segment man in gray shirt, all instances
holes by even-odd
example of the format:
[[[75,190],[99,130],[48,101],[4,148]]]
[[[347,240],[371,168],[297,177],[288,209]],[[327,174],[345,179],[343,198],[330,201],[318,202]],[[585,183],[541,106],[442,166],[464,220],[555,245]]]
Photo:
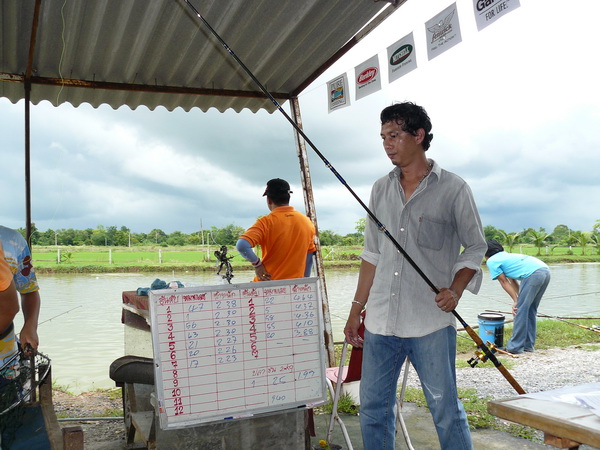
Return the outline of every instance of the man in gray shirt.
[[[369,208],[440,292],[436,295],[393,243],[371,219],[367,219],[364,247],[356,292],[345,329],[346,339],[352,346],[364,347],[360,395],[361,405],[360,421],[365,450],[394,449],[395,429],[394,407],[397,382],[402,365],[407,357],[418,373],[436,428],[442,449],[472,449],[472,444],[466,414],[457,394],[455,369],[456,347],[456,320],[451,312],[456,308],[464,290],[477,293],[482,281],[481,265],[487,246],[478,212],[469,186],[460,177],[443,169],[425,155],[432,139],[430,119],[423,108],[412,103],[401,103],[385,108],[381,114],[381,135],[384,149],[395,168],[375,183],[372,189]],[[364,342],[359,336],[360,314],[368,302]]]

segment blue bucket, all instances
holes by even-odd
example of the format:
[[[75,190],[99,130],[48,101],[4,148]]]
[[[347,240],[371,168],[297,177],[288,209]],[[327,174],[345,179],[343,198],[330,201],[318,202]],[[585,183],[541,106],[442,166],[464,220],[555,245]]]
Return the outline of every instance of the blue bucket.
[[[479,329],[479,335],[484,343],[491,342],[497,347],[504,347],[504,330],[505,316],[498,313],[485,312],[478,315]]]

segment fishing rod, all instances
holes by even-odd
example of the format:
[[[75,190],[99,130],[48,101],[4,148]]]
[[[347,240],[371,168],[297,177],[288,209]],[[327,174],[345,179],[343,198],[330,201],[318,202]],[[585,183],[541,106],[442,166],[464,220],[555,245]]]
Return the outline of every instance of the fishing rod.
[[[550,318],[561,321],[565,323],[579,327],[587,330],[597,332],[595,333],[600,333],[600,327],[596,325],[590,327],[580,324],[568,321],[560,317],[556,316],[552,316],[540,313],[537,313],[538,317]]]
[[[590,327],[584,325],[569,321],[564,318],[557,316],[552,316],[537,312],[539,313],[535,314],[539,317],[555,319],[571,325],[573,325],[587,330],[596,332],[600,334],[600,326],[595,325]],[[505,314],[513,314],[506,312],[501,311],[485,310],[488,312],[495,312]],[[584,319],[588,319],[588,318],[581,318]],[[589,318],[590,319],[594,318]]]
[[[485,363],[488,359],[487,355],[480,351],[476,351],[473,357],[468,360],[467,362],[471,367],[475,368],[478,363],[481,362]],[[498,352],[504,355],[509,356],[513,358],[517,358],[517,356],[502,349],[498,347],[493,343],[487,340],[487,345],[488,345],[492,353]]]
[[[79,308],[83,306],[79,305],[66,311],[58,314],[50,318],[38,323],[38,326],[51,321],[55,319],[56,318],[69,313],[74,310]],[[33,350],[31,346],[28,344],[26,349],[25,349],[28,354]],[[20,338],[20,333],[16,335]]]
[[[235,53],[223,39],[194,6],[190,2],[190,0],[183,0],[198,18],[221,44],[226,51],[239,65],[286,119],[336,177],[342,183],[375,223],[379,229],[392,243],[411,265],[425,282],[437,295],[441,292],[431,281],[416,263],[379,220],[375,215],[347,183],[293,119],[287,114],[280,104]],[[515,390],[520,394],[526,393],[523,389],[485,344],[479,336],[464,320],[454,309],[452,313],[471,337],[476,344],[503,375]]]
[[[79,308],[83,306],[81,305],[80,305],[58,314],[54,316],[39,323],[38,326],[50,321],[51,321],[58,317],[69,313],[74,310]]]

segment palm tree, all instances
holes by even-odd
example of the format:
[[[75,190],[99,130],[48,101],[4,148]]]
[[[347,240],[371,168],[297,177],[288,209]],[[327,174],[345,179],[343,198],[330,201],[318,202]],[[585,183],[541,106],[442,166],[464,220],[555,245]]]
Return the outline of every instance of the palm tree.
[[[590,240],[593,246],[596,248],[597,254],[600,254],[600,232],[593,232],[590,236]]]
[[[544,245],[545,244],[547,239],[550,235],[544,232],[540,231],[535,231],[534,229],[530,228],[527,232],[528,235],[531,236],[534,246],[538,248],[537,256],[541,256],[541,249]]]
[[[582,255],[585,255],[585,250],[590,240],[590,233],[578,231],[574,231],[572,235],[576,242],[582,249]]]
[[[503,244],[509,249],[508,251],[512,253],[514,246],[518,244],[520,240],[521,234],[517,232],[518,233],[507,233],[501,230],[498,230],[502,238]]]

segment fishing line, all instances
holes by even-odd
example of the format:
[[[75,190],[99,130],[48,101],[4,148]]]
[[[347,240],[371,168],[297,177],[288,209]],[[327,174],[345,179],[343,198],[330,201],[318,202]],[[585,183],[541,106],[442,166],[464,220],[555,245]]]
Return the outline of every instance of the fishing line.
[[[591,295],[600,293],[600,291],[596,291],[592,292],[588,292],[575,294],[571,294],[560,296],[556,296],[548,297],[546,296],[542,298],[546,299],[556,299],[572,297],[578,296]]]
[[[58,67],[58,73],[61,84],[56,96],[56,107],[60,107],[60,100],[59,100],[64,88],[64,77],[62,70],[66,47],[65,33],[66,25],[64,11],[68,0],[64,0],[60,10],[62,27],[61,30],[61,45],[62,43]],[[48,230],[53,228],[57,214],[62,208],[64,201],[64,176],[59,176],[58,179],[58,191],[60,195],[48,223]],[[66,152],[60,151],[63,147],[58,143],[59,155],[56,162],[55,171],[59,173]],[[55,239],[57,243],[57,233],[55,230]]]
[[[51,321],[61,316],[69,313],[78,308],[82,307],[82,305],[80,305],[58,314],[54,316],[39,323],[38,326],[50,321]]]
[[[190,0],[183,0],[198,18],[221,44],[226,51],[239,65],[286,119],[336,177],[342,183],[375,223],[379,229],[393,244],[411,265],[425,282],[437,295],[441,292],[431,281],[416,263],[390,233],[374,214],[353,190],[297,124],[285,111],[280,104],[233,51],[229,46],[191,3]],[[454,309],[452,313],[461,324],[477,345],[494,364],[507,380],[520,395],[526,393],[523,389],[489,349],[479,336],[464,320]]]
[[[81,305],[80,305],[58,314],[50,318],[38,323],[38,327],[43,324],[47,322],[49,322],[61,316],[69,313],[74,310],[79,308],[83,306]],[[17,336],[20,337],[20,333],[18,333]]]

